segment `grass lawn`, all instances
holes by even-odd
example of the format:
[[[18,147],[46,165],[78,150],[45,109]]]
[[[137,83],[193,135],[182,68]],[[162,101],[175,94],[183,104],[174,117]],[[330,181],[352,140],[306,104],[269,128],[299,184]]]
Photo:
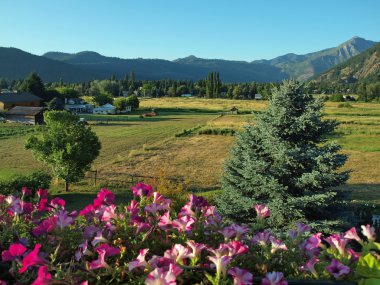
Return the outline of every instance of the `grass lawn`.
[[[99,184],[94,187],[91,180],[85,180],[71,186],[73,193],[61,193],[64,185],[53,183],[51,188],[54,194],[59,195],[78,206],[86,205],[92,201],[96,192],[103,186],[108,186],[117,193],[119,203],[130,199],[129,181],[131,173],[146,176],[171,177],[182,178],[186,189],[211,197],[217,194],[220,187],[219,181],[224,160],[228,157],[229,149],[234,144],[234,137],[218,135],[199,135],[194,131],[188,135],[178,137],[174,135],[198,126],[204,128],[241,130],[245,121],[254,119],[255,115],[249,112],[264,110],[267,105],[267,101],[247,101],[215,99],[179,98],[143,99],[140,106],[146,110],[154,107],[160,115],[152,118],[139,118],[139,114],[110,116],[96,115],[84,116],[101,140],[102,149],[92,168],[98,171]],[[351,177],[344,189],[350,194],[352,199],[373,201],[380,205],[380,177],[378,173],[380,166],[380,104],[364,103],[351,103],[352,108],[340,108],[338,103],[326,102],[325,118],[337,120],[341,123],[334,138],[343,148],[343,152],[350,156],[344,168],[352,170]],[[30,130],[25,131],[22,126],[4,124],[0,129],[0,134],[4,134],[0,139],[0,180],[9,177],[15,173],[24,173],[46,168],[40,163],[35,161],[30,152],[24,149],[23,145]],[[218,116],[218,112],[226,112],[233,106],[248,114]],[[20,129],[11,134],[9,128]]]

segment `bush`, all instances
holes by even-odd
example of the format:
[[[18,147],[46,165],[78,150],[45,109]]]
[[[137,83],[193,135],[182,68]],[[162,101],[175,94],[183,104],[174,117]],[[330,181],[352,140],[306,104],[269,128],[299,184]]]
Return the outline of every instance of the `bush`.
[[[131,95],[126,98],[126,106],[132,106],[132,110],[135,110],[139,108],[139,102],[140,104],[138,97],[135,95]]]
[[[345,100],[342,94],[332,94],[330,97],[330,101],[335,102],[341,102],[345,101]]]
[[[233,136],[237,133],[236,132],[234,129],[224,128],[205,128],[200,130],[199,130],[198,134],[201,135],[220,135],[229,136]]]
[[[0,181],[0,194],[9,194],[23,187],[26,187],[34,191],[40,188],[46,189],[49,188],[52,179],[51,175],[45,172],[41,171],[37,171],[30,174],[24,175],[18,175],[6,180]]]

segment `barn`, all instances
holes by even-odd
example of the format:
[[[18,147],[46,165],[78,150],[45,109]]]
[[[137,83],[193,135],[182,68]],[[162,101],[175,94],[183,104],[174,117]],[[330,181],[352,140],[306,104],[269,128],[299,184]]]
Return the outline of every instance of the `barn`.
[[[8,110],[16,106],[18,106],[39,107],[40,106],[43,99],[32,94],[27,92],[8,92],[4,93],[0,93],[0,110]]]
[[[43,107],[32,107],[16,106],[5,113],[6,119],[8,122],[12,122],[28,124],[34,125],[38,124],[39,125],[44,124],[43,111],[44,113],[45,108]]]

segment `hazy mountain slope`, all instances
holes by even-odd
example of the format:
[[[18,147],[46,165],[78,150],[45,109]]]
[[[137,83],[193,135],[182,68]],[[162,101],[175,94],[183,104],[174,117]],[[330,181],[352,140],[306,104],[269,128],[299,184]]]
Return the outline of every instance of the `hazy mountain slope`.
[[[359,54],[377,43],[358,37],[353,37],[353,38],[336,47],[323,50],[303,55],[288,54],[269,60],[264,60],[256,61],[254,62],[266,63],[273,66],[279,67],[283,72],[287,73],[290,77],[294,77],[299,80],[304,81],[329,69],[334,66],[343,62]]]
[[[50,82],[62,80],[68,82],[78,82],[87,81],[96,78],[100,76],[92,72],[86,71],[78,67],[43,57],[34,55],[15,48],[8,48],[0,47],[0,76],[10,80],[17,79],[23,79],[32,72],[37,72],[45,82]]]
[[[319,81],[323,81],[335,83],[351,83],[359,81],[371,82],[380,81],[380,42],[360,54],[334,67],[323,73],[314,80]]]
[[[43,55],[51,59],[62,61],[79,66],[84,69],[93,71],[104,74],[106,76],[110,76],[114,73],[117,77],[121,77],[133,70],[137,79],[163,79],[165,78],[198,80],[206,77],[209,72],[218,71],[222,80],[226,82],[255,81],[263,82],[264,81],[278,81],[288,77],[276,67],[265,64],[251,64],[246,62],[222,60],[212,60],[200,59],[193,56],[172,61],[157,59],[123,59],[103,56],[95,52],[91,52],[87,51],[74,54],[70,54],[55,52],[49,52]]]

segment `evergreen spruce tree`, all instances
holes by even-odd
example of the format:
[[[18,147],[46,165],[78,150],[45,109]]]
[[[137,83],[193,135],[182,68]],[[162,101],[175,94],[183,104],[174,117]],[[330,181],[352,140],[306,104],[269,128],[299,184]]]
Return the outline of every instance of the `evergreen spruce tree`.
[[[334,142],[327,142],[326,137],[333,132],[338,123],[330,120],[322,120],[323,101],[315,99],[310,95],[303,93],[303,85],[293,80],[285,81],[279,88],[274,88],[269,103],[268,109],[258,116],[255,122],[246,124],[243,131],[239,134],[230,154],[230,158],[226,161],[222,178],[222,193],[217,199],[218,210],[228,219],[248,223],[254,221],[256,215],[252,206],[256,204],[265,204],[271,209],[271,216],[268,221],[272,227],[284,227],[296,221],[313,222],[315,226],[332,224],[331,206],[337,200],[337,194],[334,188],[346,182],[348,178],[348,172],[337,172],[339,168],[344,165],[347,157],[339,152],[341,148]]]

